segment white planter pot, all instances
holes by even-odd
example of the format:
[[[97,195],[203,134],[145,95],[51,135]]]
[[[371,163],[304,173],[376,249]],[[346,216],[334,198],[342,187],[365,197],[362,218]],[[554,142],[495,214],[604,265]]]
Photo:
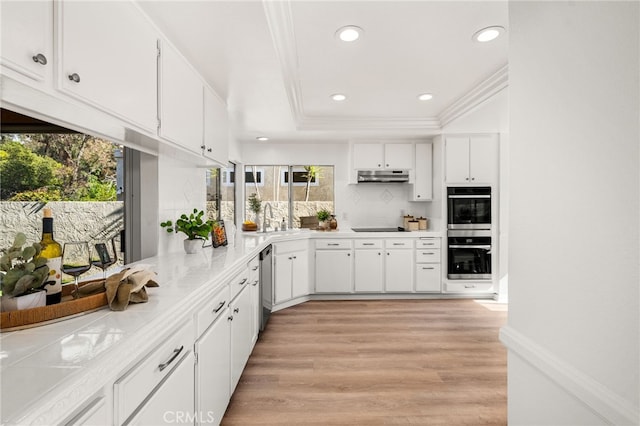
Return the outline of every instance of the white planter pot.
[[[4,296],[0,297],[1,308],[2,312],[7,312],[34,308],[39,307],[46,306],[46,290],[42,290],[16,297]]]
[[[203,244],[203,240],[201,239],[192,239],[194,240],[185,239],[184,242],[184,249],[187,254],[193,254],[198,253],[201,249]]]

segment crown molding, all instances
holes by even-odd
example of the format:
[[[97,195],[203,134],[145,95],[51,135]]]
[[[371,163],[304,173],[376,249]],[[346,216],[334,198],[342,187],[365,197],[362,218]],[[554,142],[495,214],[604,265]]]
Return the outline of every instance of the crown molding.
[[[291,7],[291,0],[282,1],[278,0],[263,0],[263,6],[276,53],[280,63],[286,92],[297,130],[356,130],[381,129],[398,130],[402,129],[441,130],[445,126],[473,109],[503,89],[508,86],[508,65],[504,66],[445,109],[436,117],[393,117],[310,115],[305,112],[299,73],[297,48],[295,42],[296,38]]]

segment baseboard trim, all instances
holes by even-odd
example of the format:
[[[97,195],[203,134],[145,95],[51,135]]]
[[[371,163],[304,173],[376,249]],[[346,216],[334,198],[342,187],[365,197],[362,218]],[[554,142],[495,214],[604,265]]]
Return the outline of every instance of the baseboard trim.
[[[533,341],[507,325],[500,330],[500,340],[509,350],[537,369],[548,378],[580,401],[585,404],[586,408],[602,418],[606,422],[615,425],[636,425],[640,423],[640,412],[631,403],[598,382],[537,344]]]

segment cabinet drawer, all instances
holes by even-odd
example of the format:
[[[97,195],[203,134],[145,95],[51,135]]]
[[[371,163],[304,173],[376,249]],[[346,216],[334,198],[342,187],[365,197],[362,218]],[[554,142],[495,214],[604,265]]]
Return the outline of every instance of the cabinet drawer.
[[[441,259],[441,253],[439,249],[431,249],[429,250],[416,250],[416,263],[440,263]]]
[[[260,271],[259,273],[260,264],[258,255],[252,259],[252,260],[248,262],[249,276],[250,285],[251,284],[257,283],[259,280]]]
[[[274,247],[274,254],[280,254],[287,253],[295,251],[303,251],[308,249],[308,243],[305,239],[300,241],[295,241],[281,242],[273,245]]]
[[[229,284],[230,288],[230,300],[233,300],[245,286],[249,283],[250,277],[249,268],[245,268],[237,274],[234,278],[230,280]]]
[[[229,285],[225,285],[224,288],[214,295],[199,311],[196,316],[196,336],[197,338],[203,334],[206,330],[225,310],[226,305],[230,302],[230,292]]]
[[[493,289],[493,282],[463,282],[457,283],[451,282],[447,282],[445,286],[447,292],[472,293],[482,293],[491,292]]]
[[[441,248],[441,239],[439,238],[421,238],[416,241],[416,248]]]
[[[138,364],[117,380],[114,386],[116,409],[116,424],[122,424],[138,407],[161,381],[166,377],[185,355],[189,353],[194,342],[193,329],[193,321],[190,320],[175,332],[165,339],[162,339],[162,343]]]
[[[385,245],[387,249],[402,249],[404,248],[409,249],[414,248],[414,241],[410,239],[387,239]]]
[[[382,249],[384,241],[382,240],[368,240],[364,239],[366,240],[355,240],[354,243],[354,247],[357,249]]]
[[[315,245],[316,249],[352,249],[352,240],[343,240],[323,239],[319,239],[321,240],[316,240]]]

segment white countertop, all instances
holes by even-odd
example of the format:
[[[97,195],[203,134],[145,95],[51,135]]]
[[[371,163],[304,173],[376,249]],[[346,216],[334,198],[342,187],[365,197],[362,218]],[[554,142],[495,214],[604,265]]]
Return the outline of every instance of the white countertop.
[[[0,334],[1,424],[53,424],[62,421],[87,399],[115,380],[134,362],[140,358],[157,344],[157,337],[177,327],[182,320],[190,317],[199,304],[241,269],[270,242],[309,238],[397,238],[440,237],[443,233],[434,231],[356,233],[352,231],[323,232],[303,230],[264,234],[238,232],[234,246],[204,248],[200,253],[189,255],[179,252],[148,258],[138,263],[152,264],[160,287],[147,289],[149,302],[141,304],[132,304],[124,312],[116,312],[106,309],[40,327]]]

